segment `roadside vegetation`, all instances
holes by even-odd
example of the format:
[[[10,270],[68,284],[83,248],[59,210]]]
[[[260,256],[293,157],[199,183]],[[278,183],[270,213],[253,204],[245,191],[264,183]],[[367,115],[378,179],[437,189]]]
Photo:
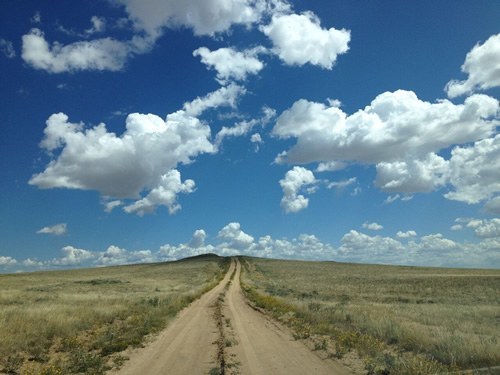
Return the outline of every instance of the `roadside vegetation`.
[[[363,361],[364,371],[369,374],[442,374],[500,365],[500,270],[481,270],[447,269],[345,264],[330,262],[307,262],[268,260],[243,257],[241,261],[243,266],[242,286],[247,296],[256,306],[265,310],[275,318],[292,328],[297,339],[303,339],[315,350],[321,351],[324,355],[346,360],[354,355]]]
[[[127,348],[141,346],[147,336],[161,330],[183,308],[216,285],[223,277],[229,266],[229,259],[209,255],[176,262],[77,270],[0,275],[0,373],[36,375],[77,374],[102,374],[109,369],[120,366],[126,358],[119,353]]]

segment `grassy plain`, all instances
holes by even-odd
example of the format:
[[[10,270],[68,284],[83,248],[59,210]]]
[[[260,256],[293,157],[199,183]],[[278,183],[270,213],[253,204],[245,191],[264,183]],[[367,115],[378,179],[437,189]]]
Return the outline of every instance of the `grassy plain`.
[[[110,368],[119,366],[125,359],[118,353],[130,346],[140,346],[146,336],[162,329],[175,314],[217,283],[224,275],[229,264],[229,260],[210,255],[183,261],[164,263],[75,270],[4,275],[0,275],[0,373],[49,375],[56,374],[101,374]]]
[[[256,305],[267,310],[276,318],[293,328],[296,338],[314,342],[314,349],[323,351],[328,355],[341,358],[354,351],[363,360],[365,371],[370,374],[414,374],[455,373],[468,369],[474,369],[500,365],[500,270],[479,270],[424,268],[346,264],[330,262],[308,262],[267,260],[251,258],[242,258],[243,269],[242,284],[247,295]]]

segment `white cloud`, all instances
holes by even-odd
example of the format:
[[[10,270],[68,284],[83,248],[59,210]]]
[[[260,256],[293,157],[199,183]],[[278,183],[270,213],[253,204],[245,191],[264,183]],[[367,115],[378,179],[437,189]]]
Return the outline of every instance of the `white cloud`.
[[[478,90],[483,90],[500,86],[500,33],[492,36],[482,44],[477,43],[466,56],[465,61],[461,68],[462,72],[468,75],[467,79],[463,81],[451,80],[446,86],[445,90],[450,98],[456,97],[462,95],[471,93]]]
[[[205,240],[207,236],[205,230],[201,229],[199,229],[195,231],[191,240],[188,244],[189,247],[198,249],[198,248],[205,246]]]
[[[349,48],[348,44],[350,40],[350,31],[344,29],[338,30],[334,28],[326,29],[321,27],[319,18],[311,12],[306,12],[302,14],[277,14],[273,16],[270,24],[266,26],[261,26],[261,31],[270,38],[273,43],[274,47],[273,51],[288,65],[303,65],[307,63],[320,66],[326,69],[332,69],[338,55],[347,52]]]
[[[214,34],[227,31],[233,24],[249,25],[260,20],[264,12],[268,11],[271,4],[263,0],[235,0],[231,1],[221,0],[186,0],[182,1],[172,0],[155,0],[151,1],[135,0],[118,0],[124,5],[126,10],[137,29],[143,30],[150,35],[155,37],[160,36],[164,27],[174,28],[184,26],[192,29],[195,35],[206,35],[213,36]]]
[[[65,45],[54,41],[50,46],[42,31],[36,27],[23,37],[22,59],[31,66],[52,73],[72,72],[85,70],[118,71],[123,69],[128,59],[136,55],[150,51],[165,29],[184,27],[191,28],[196,36],[205,35],[213,36],[218,33],[226,32],[234,25],[243,25],[248,27],[252,24],[260,21],[263,16],[290,10],[289,5],[283,0],[207,0],[203,1],[193,0],[154,0],[150,1],[136,0],[119,0],[117,2],[123,5],[128,15],[128,20],[118,20],[122,27],[134,26],[134,35],[130,40],[120,41],[108,37],[89,41],[78,41]],[[237,66],[241,63],[240,56],[233,55],[232,67],[223,67],[224,63],[220,60],[215,63],[221,75],[239,79],[248,73],[255,73],[261,69],[260,62],[251,56],[246,56],[243,66]],[[92,15],[90,27],[82,32],[76,32],[62,27],[58,28],[69,35],[86,39],[95,34],[106,32],[107,21],[102,17]],[[39,23],[41,19],[38,12],[32,19],[32,23]],[[216,61],[220,57],[212,56]]]
[[[256,143],[258,144],[263,143],[263,141],[261,135],[258,133],[254,133],[253,135],[252,133],[251,139],[250,139],[252,143]]]
[[[102,204],[106,207],[104,208],[105,212],[110,213],[114,210],[113,209],[122,205],[123,205],[123,202],[120,200],[113,200],[111,201],[105,202]]]
[[[17,260],[9,256],[0,256],[0,266],[8,266],[17,264]]]
[[[171,192],[192,192],[195,182],[188,180],[181,184],[177,171],[173,171],[179,163],[188,164],[200,153],[210,153],[216,151],[210,141],[210,128],[195,117],[187,115],[185,111],[181,110],[167,116],[166,121],[153,114],[130,114],[126,120],[126,131],[120,136],[108,131],[103,123],[88,129],[82,124],[69,123],[67,115],[61,113],[51,115],[47,121],[43,139],[40,144],[53,158],[44,171],[31,177],[30,183],[41,188],[51,188],[60,187],[76,189],[96,190],[106,197],[125,198],[137,198],[145,189],[150,191],[146,197],[128,208],[129,212],[143,213],[152,209],[152,204],[164,204],[172,211],[176,210],[176,204]],[[210,104],[199,98],[195,104],[185,104],[197,108],[194,112],[199,113],[213,105],[220,105],[223,101],[214,99]],[[58,156],[52,154],[60,149]],[[171,183],[175,174],[175,183]]]
[[[433,234],[421,237],[420,247],[425,250],[440,251],[450,249],[456,249],[460,246],[457,243],[449,239],[445,238],[442,234],[438,233],[439,234]]]
[[[72,266],[81,265],[95,258],[95,254],[93,252],[83,249],[76,248],[72,246],[67,246],[62,249],[63,254],[63,258],[55,258],[49,262],[50,265],[61,266]]]
[[[465,99],[464,104],[456,105],[447,100],[430,103],[419,100],[413,92],[400,90],[395,92],[387,92],[378,96],[364,109],[349,116],[336,106],[330,106],[301,99],[280,115],[273,130],[274,135],[284,139],[296,138],[296,143],[290,150],[279,153],[276,162],[301,163],[320,162],[321,170],[340,162],[375,164],[377,171],[375,185],[385,191],[409,194],[417,192],[430,192],[450,184],[455,190],[446,194],[446,198],[472,203],[493,198],[500,190],[500,164],[500,136],[489,138],[495,131],[498,121],[499,102],[495,98],[477,94]],[[451,146],[477,141],[472,147],[455,147],[449,160],[445,160],[438,152]],[[400,197],[396,195],[388,198],[386,203],[390,203]]]
[[[288,213],[294,213],[307,208],[309,201],[305,196],[299,193],[304,186],[312,185],[316,183],[317,181],[311,171],[299,166],[295,166],[292,170],[290,170],[285,174],[285,178],[279,181],[280,185],[282,188],[284,195],[281,201],[281,207]]]
[[[411,159],[406,161],[384,162],[376,164],[377,175],[375,185],[385,192],[401,192],[405,193],[426,192],[430,192],[445,184],[447,180],[448,164],[443,158],[431,152],[421,160],[415,159]]]
[[[146,188],[152,189],[158,186],[163,175],[181,163],[190,163],[192,157],[204,152],[212,152],[213,148],[208,139],[211,129],[196,118],[187,116],[181,110],[167,116],[166,121],[155,115],[134,113],[128,116],[126,122],[126,131],[119,137],[108,131],[103,123],[89,129],[83,129],[83,125],[69,123],[66,115],[62,113],[51,115],[47,121],[44,138],[40,146],[50,152],[62,148],[59,155],[47,165],[45,171],[32,177],[29,183],[42,188],[52,188],[59,187],[90,190],[96,190],[105,196],[120,198],[136,198]]]
[[[488,137],[494,132],[497,122],[489,119],[497,114],[499,107],[498,100],[484,95],[474,95],[466,99],[464,104],[456,105],[447,100],[443,100],[433,103],[422,101],[411,91],[399,90],[378,95],[369,106],[349,116],[337,107],[300,99],[278,117],[272,133],[282,139],[297,138],[297,144],[279,157],[279,161],[297,163],[351,161],[371,164],[398,161],[414,158],[425,158],[429,154],[456,144],[460,144]]]
[[[390,263],[390,260],[396,258],[400,259],[403,254],[404,247],[400,242],[389,237],[383,237],[378,235],[373,237],[359,232],[355,230],[351,230],[343,236],[341,240],[341,245],[338,249],[338,257],[343,260],[347,260],[359,262]]]
[[[247,249],[241,253],[245,255],[260,257],[288,259],[330,260],[334,259],[335,254],[335,250],[333,246],[321,242],[316,236],[307,234],[302,234],[291,240],[285,239],[273,239],[270,235],[262,236]]]
[[[275,117],[275,110],[268,107],[263,107],[262,109],[263,115],[259,118],[253,119],[248,121],[244,120],[231,127],[223,126],[221,130],[217,134],[215,138],[215,146],[218,148],[222,143],[225,138],[230,137],[235,137],[247,135],[251,131],[257,126],[264,126],[269,123],[271,119]],[[259,144],[262,140],[259,134],[255,134],[251,137],[258,136],[256,139],[260,139]],[[255,143],[255,140],[250,140],[254,143]]]
[[[177,168],[179,164],[189,164],[201,153],[212,153],[217,150],[210,141],[211,134],[210,127],[196,117],[209,109],[224,105],[235,106],[236,98],[245,91],[239,86],[230,84],[205,96],[184,104],[184,109],[167,115],[165,120],[153,114],[132,113],[127,116],[124,132],[120,135],[108,131],[103,123],[87,129],[82,123],[71,123],[64,113],[52,114],[47,121],[40,147],[46,150],[51,159],[43,172],[32,176],[29,183],[42,188],[63,188],[89,190],[96,190],[109,202],[104,204],[107,212],[124,203],[112,198],[137,200],[133,203],[125,205],[124,211],[141,215],[154,211],[156,206],[163,205],[167,207],[170,213],[175,213],[180,207],[176,199],[177,194],[194,192],[195,182],[189,179],[182,182]]]
[[[206,253],[215,253],[221,255],[245,255],[272,258],[318,260],[333,260],[345,262],[431,266],[500,268],[500,219],[484,219],[460,218],[455,221],[461,223],[473,230],[480,241],[476,243],[465,242],[461,243],[449,239],[438,233],[418,237],[415,231],[398,232],[394,238],[377,235],[371,236],[352,229],[342,237],[338,249],[310,234],[301,234],[295,238],[289,239],[285,238],[275,239],[268,234],[257,239],[242,230],[241,225],[237,222],[229,223],[220,230],[217,236],[219,243],[214,245],[205,243],[207,236],[205,230],[197,229],[189,242],[177,245],[165,244],[155,251],[147,250],[130,251],[112,244],[104,251],[92,251],[70,246],[63,247],[61,257],[43,261],[32,259],[18,260],[8,256],[0,256],[0,270],[11,272],[16,267],[20,270],[49,269],[56,267],[82,267],[154,262],[173,260]]]
[[[223,246],[239,250],[245,249],[249,247],[254,241],[253,237],[245,233],[240,227],[240,223],[234,222],[228,224],[220,230],[217,237],[226,243]]]
[[[332,188],[339,189],[343,189],[356,183],[357,182],[357,178],[355,177],[353,177],[346,180],[336,181],[328,183],[327,188],[330,189],[334,189]]]
[[[414,237],[417,235],[415,231],[411,230],[405,232],[399,231],[397,232],[396,236],[401,239],[405,239],[409,238]]]
[[[317,172],[335,171],[344,169],[346,166],[346,164],[342,162],[336,161],[332,161],[328,162],[323,162],[319,163],[317,168],[316,169]]]
[[[144,214],[154,212],[157,206],[166,206],[168,209],[170,214],[177,212],[181,207],[177,202],[177,195],[181,193],[187,194],[194,192],[195,182],[189,179],[182,182],[180,172],[174,169],[161,176],[158,185],[149,192],[147,196],[137,201],[130,205],[124,207],[124,211],[128,213],[135,213],[142,217]]]
[[[126,250],[114,245],[110,245],[107,250],[99,255],[98,262],[99,265],[115,265],[128,263],[128,254],[127,250]]]
[[[35,233],[40,234],[50,234],[54,235],[59,236],[63,235],[67,233],[67,224],[65,223],[61,223],[48,227],[43,227]]]
[[[489,220],[485,219],[484,220],[476,219],[472,219],[463,220],[466,224],[467,228],[473,229],[476,236],[480,238],[496,238],[496,237],[500,238],[500,218],[494,218]]]
[[[105,32],[107,27],[107,22],[105,18],[97,16],[92,16],[90,20],[91,26],[83,31],[84,32],[77,31],[72,28],[67,28],[62,25],[58,24],[57,30],[71,37],[77,37],[86,39],[96,34]]]
[[[103,17],[93,16],[91,18],[91,24],[92,26],[84,32],[87,35],[92,35],[96,33],[101,33],[105,31],[106,27],[106,21]]]
[[[41,23],[41,15],[39,11],[37,11],[30,20],[32,24],[37,24]]]
[[[450,161],[449,163],[450,175],[449,179],[455,190],[444,194],[446,198],[473,204],[496,197],[500,192],[500,133],[494,137],[478,141],[471,146],[457,147],[452,150]],[[495,200],[490,206],[495,204]]]
[[[16,53],[13,47],[13,45],[11,41],[1,38],[0,39],[0,52],[4,54],[7,58],[11,59],[15,57],[16,55]]]
[[[375,222],[370,223],[366,222],[362,224],[362,228],[374,231],[378,231],[383,229],[383,226]]]
[[[217,74],[217,79],[220,83],[224,84],[231,80],[245,80],[249,74],[256,74],[263,69],[264,65],[257,57],[257,54],[266,51],[262,47],[245,50],[241,52],[231,48],[220,48],[214,51],[210,51],[207,47],[202,47],[197,49],[193,53],[194,56],[200,56],[202,63],[216,70]]]
[[[258,133],[253,133],[250,139],[251,143],[253,143],[255,152],[258,152],[260,148],[260,144],[264,143],[260,134]]]
[[[146,52],[150,47],[145,45],[141,46],[142,50],[139,48],[137,43],[127,42],[123,42],[110,38],[105,38],[88,41],[79,41],[71,44],[65,45],[55,42],[50,45],[46,40],[44,34],[41,30],[34,28],[27,34],[22,37],[22,58],[29,65],[36,69],[44,70],[50,73],[56,73],[82,71],[86,70],[111,71],[118,71],[123,69],[128,58],[134,54]]]
[[[199,97],[189,102],[185,103],[183,107],[185,112],[189,116],[198,116],[206,110],[211,108],[215,108],[221,106],[225,106],[236,107],[238,98],[246,93],[246,89],[243,87],[233,83],[232,83],[227,86],[222,87],[208,94],[203,97]]]
[[[496,196],[498,197],[493,198],[486,203],[484,207],[487,212],[495,214],[500,214],[500,196]]]

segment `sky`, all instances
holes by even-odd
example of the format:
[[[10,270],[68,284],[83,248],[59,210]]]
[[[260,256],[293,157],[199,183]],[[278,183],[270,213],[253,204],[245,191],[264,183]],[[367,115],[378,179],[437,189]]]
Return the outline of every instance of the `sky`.
[[[4,0],[0,4],[0,273],[174,260],[208,252],[279,258],[425,266],[500,268],[500,3],[496,0],[473,1],[249,0],[96,0],[92,1]]]

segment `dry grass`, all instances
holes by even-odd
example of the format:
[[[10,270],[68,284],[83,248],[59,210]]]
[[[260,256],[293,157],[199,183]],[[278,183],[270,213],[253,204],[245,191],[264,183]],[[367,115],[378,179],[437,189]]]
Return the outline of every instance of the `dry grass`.
[[[274,316],[293,327],[297,338],[322,337],[314,346],[318,349],[332,347],[331,355],[340,357],[354,349],[365,361],[367,372],[373,374],[422,374],[446,372],[500,365],[500,270],[466,270],[344,264],[329,262],[304,262],[267,260],[244,258],[245,271],[243,281],[247,295],[257,304],[271,312]]]
[[[160,331],[175,314],[192,301],[211,288],[222,278],[228,266],[227,260],[216,257],[203,257],[188,261],[67,271],[45,272],[11,275],[0,275],[0,373],[41,374],[68,374],[75,373],[100,374],[112,367],[120,366],[124,359],[119,353],[128,347],[141,345],[146,335]]]

